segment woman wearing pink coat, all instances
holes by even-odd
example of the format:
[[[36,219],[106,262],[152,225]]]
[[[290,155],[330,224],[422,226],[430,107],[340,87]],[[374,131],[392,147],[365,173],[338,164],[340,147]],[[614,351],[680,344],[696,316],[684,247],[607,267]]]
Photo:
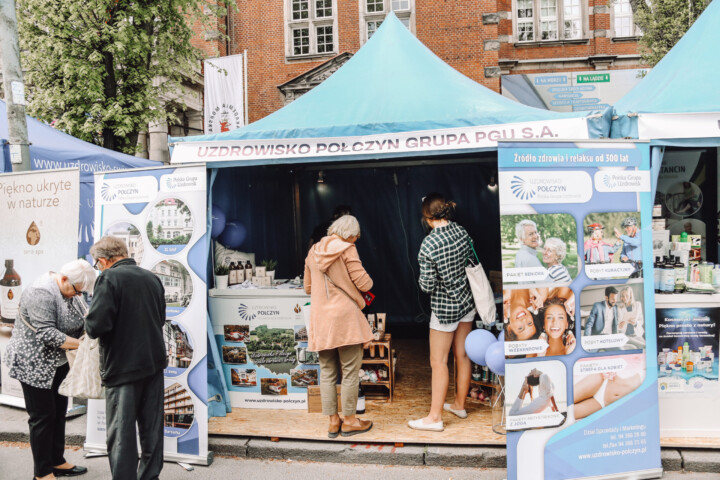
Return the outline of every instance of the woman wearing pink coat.
[[[308,327],[308,351],[318,351],[320,366],[320,389],[323,414],[329,416],[328,437],[349,436],[367,432],[372,428],[372,422],[355,417],[358,393],[359,373],[362,364],[363,350],[374,337],[362,310],[366,306],[362,294],[371,289],[373,282],[362,266],[355,244],[360,235],[360,227],[356,218],[350,215],[344,215],[332,223],[325,237],[311,247],[305,262],[304,286],[307,293],[311,295],[310,321]],[[341,393],[343,420],[338,415],[336,385],[338,377],[338,362],[342,371]]]

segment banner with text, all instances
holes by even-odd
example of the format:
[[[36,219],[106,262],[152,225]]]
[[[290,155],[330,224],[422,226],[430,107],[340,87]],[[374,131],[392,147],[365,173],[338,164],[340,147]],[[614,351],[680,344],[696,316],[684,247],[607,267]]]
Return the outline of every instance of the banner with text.
[[[716,138],[720,136],[720,113],[655,113],[651,114],[638,114],[638,138],[643,139],[699,138]]]
[[[171,164],[185,163],[229,161],[250,161],[254,160],[361,155],[376,155],[436,151],[448,151],[496,147],[499,141],[513,138],[536,139],[589,138],[586,118],[567,119],[469,127],[355,136],[335,137],[266,139],[195,142],[179,142],[173,145]]]
[[[242,54],[204,60],[204,132],[208,134],[226,132],[242,127],[245,123],[244,102],[244,58]]]
[[[129,254],[140,266],[149,270],[160,278],[165,289],[166,315],[164,334],[168,365],[165,371],[164,414],[164,450],[166,459],[208,464],[207,355],[207,294],[206,261],[207,250],[206,221],[206,170],[203,165],[176,168],[154,168],[96,175],[95,238],[110,235],[122,238],[128,246]],[[102,451],[105,447],[105,401],[89,400],[86,448]]]
[[[643,479],[661,475],[656,360],[653,284],[642,280],[652,276],[652,255],[649,145],[642,143],[600,141],[571,143],[570,142],[499,142],[499,180],[504,301],[503,313],[506,362],[506,421],[508,453],[508,478],[558,480],[589,478],[615,478],[632,473]]]
[[[209,309],[215,336],[222,359],[222,368],[225,374],[232,406],[240,408],[284,409],[307,409],[307,386],[318,385],[318,354],[307,350],[308,335],[301,307],[309,301],[309,295],[292,292],[292,296],[278,296],[254,297],[247,295],[232,297],[212,297],[209,301]]]
[[[53,270],[57,271],[65,263],[77,258],[79,210],[79,172],[76,168],[49,172],[32,172],[0,174],[0,253],[0,267],[2,274],[0,278],[0,355],[2,387],[0,402],[25,407],[20,382],[9,377],[3,356],[13,330],[21,294],[24,287],[30,284],[43,274]]]

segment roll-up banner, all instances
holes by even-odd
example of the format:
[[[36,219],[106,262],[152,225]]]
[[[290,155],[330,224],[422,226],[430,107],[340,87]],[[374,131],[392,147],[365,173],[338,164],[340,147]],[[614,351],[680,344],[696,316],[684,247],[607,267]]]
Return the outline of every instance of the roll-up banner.
[[[207,290],[206,267],[207,248],[206,201],[206,170],[204,166],[189,166],[177,168],[157,168],[95,174],[95,239],[108,234],[122,238],[128,246],[129,254],[140,266],[153,272],[161,279],[165,289],[166,315],[164,334],[168,363],[165,373],[164,428],[164,456],[166,460],[203,464],[211,464],[212,458],[208,451],[207,371]],[[86,450],[106,452],[105,421],[105,401],[89,400],[88,407]]]
[[[653,281],[652,260],[650,160],[648,143],[620,141],[597,142],[499,142],[499,189],[500,195],[504,304],[506,418],[509,479],[659,478],[661,473],[656,357],[657,353]]]
[[[59,270],[62,265],[77,258],[79,210],[79,169],[65,169],[51,171],[9,173],[0,175],[0,261],[0,351],[2,383],[0,403],[25,408],[20,382],[9,377],[3,356],[13,330],[19,302],[23,288],[48,271]]]

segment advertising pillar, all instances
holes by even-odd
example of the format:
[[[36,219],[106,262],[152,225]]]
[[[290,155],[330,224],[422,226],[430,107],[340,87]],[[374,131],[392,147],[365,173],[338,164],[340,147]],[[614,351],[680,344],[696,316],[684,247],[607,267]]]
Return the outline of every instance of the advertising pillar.
[[[653,287],[649,148],[646,143],[597,141],[592,143],[550,142],[508,142],[499,144],[499,170],[504,302],[503,309],[506,363],[506,419],[509,479],[533,478],[551,480],[590,478],[659,478],[661,474],[656,358],[657,354]]]
[[[187,167],[147,169],[97,174],[95,181],[95,239],[110,235],[122,238],[126,242],[130,256],[142,267],[148,269],[160,278],[165,289],[166,315],[164,334],[168,363],[165,373],[164,426],[164,459],[209,465],[212,459],[208,451],[207,372],[207,290],[206,267],[207,250],[206,199],[206,170],[204,166]],[[105,401],[89,400],[88,407],[86,450],[105,451]]]

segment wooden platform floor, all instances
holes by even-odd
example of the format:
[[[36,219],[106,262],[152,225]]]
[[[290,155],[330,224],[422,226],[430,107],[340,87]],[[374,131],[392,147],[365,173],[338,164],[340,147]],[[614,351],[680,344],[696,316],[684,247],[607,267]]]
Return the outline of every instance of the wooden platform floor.
[[[367,400],[366,405],[366,414],[359,417],[374,421],[373,429],[367,433],[351,437],[337,437],[336,441],[352,441],[376,443],[432,444],[505,445],[505,437],[494,433],[491,427],[491,409],[478,403],[467,402],[468,419],[462,420],[449,413],[444,413],[445,430],[441,432],[426,432],[409,429],[407,421],[425,416],[430,408],[430,382],[429,349],[427,341],[415,340],[397,340],[392,343],[398,354],[395,395],[392,403],[379,400]],[[289,439],[330,440],[327,436],[327,417],[320,414],[310,414],[303,410],[270,410],[234,408],[227,417],[210,418],[209,434],[284,438]],[[454,400],[452,382],[447,400]]]
[[[408,420],[422,417],[429,411],[430,399],[430,386],[429,347],[427,341],[411,340],[396,340],[393,345],[398,354],[394,403],[375,400],[367,400],[366,413],[360,417],[373,420],[375,427],[368,433],[351,437],[337,437],[336,441],[355,441],[365,443],[377,443],[487,445],[505,445],[505,437],[494,433],[491,428],[491,409],[478,403],[467,402],[468,419],[462,420],[449,413],[444,414],[445,432],[425,432],[413,430],[407,427]],[[327,436],[327,417],[320,414],[310,414],[303,410],[272,410],[235,408],[227,417],[210,418],[209,433],[217,435],[263,437],[331,441]],[[720,438],[691,438],[663,437],[660,442],[662,447],[720,449]],[[453,401],[452,383],[446,400]]]

